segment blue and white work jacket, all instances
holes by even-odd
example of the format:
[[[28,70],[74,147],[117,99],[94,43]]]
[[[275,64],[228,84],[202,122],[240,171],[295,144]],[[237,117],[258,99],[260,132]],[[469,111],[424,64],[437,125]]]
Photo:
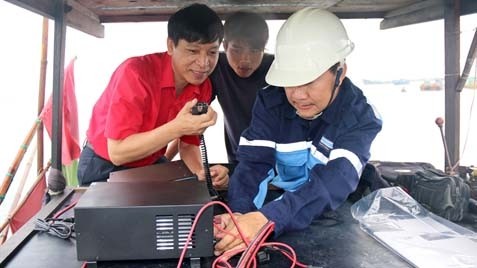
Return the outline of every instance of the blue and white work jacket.
[[[328,210],[334,210],[342,204],[351,192],[355,190],[365,164],[370,159],[370,146],[382,126],[382,121],[360,90],[349,79],[345,78],[336,98],[320,116],[312,120],[306,120],[299,117],[286,98],[284,88],[270,86],[260,91],[254,106],[251,124],[242,134],[238,151],[239,162],[230,180],[228,198],[230,206],[234,212],[244,213],[258,210],[275,223],[275,236],[287,231],[305,229],[315,217]],[[284,194],[274,201],[264,204],[267,188],[269,183],[285,190]]]

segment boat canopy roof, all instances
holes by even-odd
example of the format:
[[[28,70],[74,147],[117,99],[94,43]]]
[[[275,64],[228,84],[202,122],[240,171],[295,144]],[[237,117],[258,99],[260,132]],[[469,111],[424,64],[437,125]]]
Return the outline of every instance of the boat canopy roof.
[[[34,0],[5,0],[51,19],[55,17],[57,2],[66,1],[66,21],[69,26],[98,37],[104,37],[104,23],[127,22],[166,21],[170,15],[182,7],[195,2],[201,2],[211,7],[223,18],[238,10],[252,10],[260,14],[267,19],[285,19],[294,12],[302,8],[311,6],[329,10],[341,18],[382,18],[380,28],[384,29],[441,19],[443,19],[445,7],[450,2],[460,2],[459,15],[477,13],[477,1],[471,0],[450,1],[446,0],[239,0],[206,0],[190,1],[168,0]]]

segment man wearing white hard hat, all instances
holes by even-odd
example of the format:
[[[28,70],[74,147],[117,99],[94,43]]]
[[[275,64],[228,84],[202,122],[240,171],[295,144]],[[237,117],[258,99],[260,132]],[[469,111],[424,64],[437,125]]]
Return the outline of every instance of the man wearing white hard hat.
[[[370,145],[383,126],[380,118],[361,91],[346,76],[347,66],[344,59],[353,51],[354,45],[349,39],[345,29],[339,18],[330,12],[314,8],[305,8],[293,14],[282,26],[277,36],[275,58],[265,78],[270,86],[260,91],[255,104],[251,124],[242,134],[237,155],[239,163],[230,179],[228,197],[231,209],[235,212],[237,224],[247,240],[251,241],[268,221],[275,222],[275,236],[291,231],[307,228],[314,218],[325,212],[338,208],[356,188],[363,169],[370,156]],[[217,241],[214,254],[219,255],[228,250],[244,246],[242,239],[233,235],[239,233],[229,215],[220,215],[222,226],[214,231]],[[278,197],[270,200],[268,187],[280,188]]]

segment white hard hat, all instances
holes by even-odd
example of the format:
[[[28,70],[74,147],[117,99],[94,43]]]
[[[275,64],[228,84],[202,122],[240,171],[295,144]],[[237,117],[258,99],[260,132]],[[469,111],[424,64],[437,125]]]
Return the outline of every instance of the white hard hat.
[[[279,31],[276,42],[275,58],[266,76],[266,82],[271,85],[284,87],[299,86],[309,83],[317,78],[335,64],[344,60],[346,56],[352,52],[354,45],[349,39],[341,20],[332,13],[327,11],[309,7],[296,12],[283,24]]]

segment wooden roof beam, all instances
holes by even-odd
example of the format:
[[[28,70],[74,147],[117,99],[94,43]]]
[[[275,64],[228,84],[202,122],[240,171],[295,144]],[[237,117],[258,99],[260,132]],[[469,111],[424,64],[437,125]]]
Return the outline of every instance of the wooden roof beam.
[[[262,15],[266,19],[274,20],[279,19],[286,19],[294,12],[299,9],[312,6],[317,8],[326,9],[331,8],[344,0],[325,0],[321,1],[311,0],[305,0],[298,2],[294,2],[279,0],[280,1],[257,2],[251,1],[246,4],[234,4],[229,0],[215,0],[206,2],[208,6],[212,8],[222,19],[226,19],[231,12],[242,10],[251,10]],[[164,5],[159,4],[144,6],[132,6],[97,7],[100,14],[100,20],[104,23],[127,22],[160,21],[167,21],[171,14],[185,5],[178,2],[174,5]]]
[[[104,27],[95,13],[81,5],[77,1],[67,0],[66,17],[67,25],[71,27],[96,37],[103,38],[104,36]],[[55,16],[55,1],[47,0],[6,0],[6,1],[35,13],[53,20]]]
[[[93,12],[87,8],[83,6],[77,2],[72,0],[67,0],[66,21],[68,26],[69,26],[86,33],[99,38],[104,38],[104,27],[101,23],[99,17]]]
[[[380,25],[380,29],[386,29],[409,25],[424,22],[435,20],[442,19],[444,15],[444,9],[442,0],[429,0],[427,1],[420,2],[398,9],[394,10],[385,14],[383,21],[381,21]]]
[[[23,8],[30,11],[41,15],[50,19],[54,19],[55,10],[55,6],[53,1],[49,0],[4,0],[6,1]]]
[[[417,11],[421,11],[436,5],[442,5],[444,1],[440,0],[428,0],[426,1],[420,2],[406,6],[407,7],[400,8],[389,12],[385,14],[385,18],[389,18],[407,14],[412,13]]]
[[[380,29],[387,29],[419,23],[442,19],[444,18],[444,0],[429,0],[420,2],[398,9],[386,13],[383,20],[380,25]],[[477,12],[477,1],[473,0],[460,0],[460,15],[472,14]]]

